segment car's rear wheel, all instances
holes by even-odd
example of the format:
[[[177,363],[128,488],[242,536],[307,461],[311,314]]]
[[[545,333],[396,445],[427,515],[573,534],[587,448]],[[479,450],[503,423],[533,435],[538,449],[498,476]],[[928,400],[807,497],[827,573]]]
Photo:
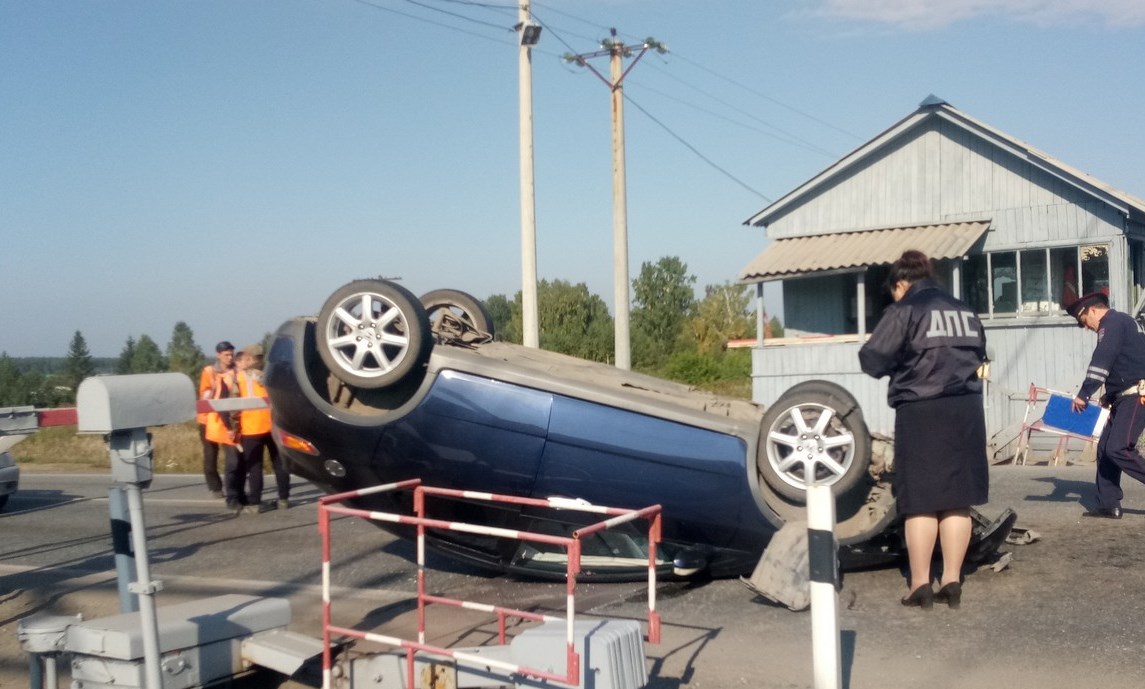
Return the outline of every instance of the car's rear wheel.
[[[432,290],[421,296],[420,300],[427,313],[431,328],[435,334],[453,334],[456,330],[472,329],[490,337],[494,336],[494,323],[491,315],[481,301],[463,291],[448,289]]]
[[[345,285],[330,296],[320,311],[318,321],[318,350],[323,361],[335,377],[349,385],[365,389],[384,388],[400,382],[424,368],[433,346],[433,340],[426,312],[417,298],[400,285],[385,280],[358,280]]]
[[[806,501],[806,488],[812,483],[830,486],[835,495],[842,495],[855,488],[867,474],[871,456],[871,438],[857,403],[847,390],[827,381],[808,381],[792,387],[765,411],[761,424],[757,469],[761,476],[776,493],[793,502],[802,503]]]

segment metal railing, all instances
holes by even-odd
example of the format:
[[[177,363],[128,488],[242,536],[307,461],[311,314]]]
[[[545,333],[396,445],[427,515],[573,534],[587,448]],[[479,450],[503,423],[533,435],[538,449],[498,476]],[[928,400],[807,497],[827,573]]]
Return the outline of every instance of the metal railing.
[[[414,686],[414,659],[417,652],[451,658],[460,663],[499,669],[509,673],[579,686],[581,657],[575,650],[575,595],[577,575],[581,570],[581,539],[619,525],[643,519],[648,521],[648,643],[660,643],[660,619],[656,609],[656,545],[661,539],[661,507],[656,505],[636,510],[599,506],[567,498],[539,499],[423,486],[420,479],[411,479],[323,497],[319,500],[318,521],[322,541],[323,651],[323,689],[331,689],[333,659],[331,639],[335,634],[405,649],[408,687]],[[563,621],[560,617],[426,594],[425,541],[427,529],[446,530],[561,546],[567,550],[566,596],[566,673],[562,675],[542,669],[479,656],[426,643],[426,605],[436,604],[485,612],[497,615],[499,643],[506,644],[506,620],[511,617],[540,622]],[[338,514],[417,527],[417,589],[418,641],[337,626],[332,623],[330,570],[331,556],[331,514]],[[576,529],[569,537],[427,518],[426,497],[431,495],[461,499],[574,511],[603,515],[604,520]],[[413,489],[413,516],[345,507],[340,504],[347,500],[381,493]]]

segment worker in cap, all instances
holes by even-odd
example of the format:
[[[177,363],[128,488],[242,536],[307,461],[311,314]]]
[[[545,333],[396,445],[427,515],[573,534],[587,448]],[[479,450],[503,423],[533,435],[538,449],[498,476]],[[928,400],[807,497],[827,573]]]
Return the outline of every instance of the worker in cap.
[[[235,481],[246,480],[248,485],[247,494],[250,505],[244,512],[259,513],[264,507],[286,509],[290,507],[290,476],[285,457],[281,456],[272,437],[271,409],[263,408],[242,410],[239,417],[242,453],[242,464]],[[237,377],[237,386],[242,397],[267,399],[268,393],[263,378],[263,345],[256,343],[244,347],[236,357]],[[264,455],[269,458],[275,478],[277,493],[277,502],[262,503]]]
[[[220,447],[219,434],[226,432],[225,428],[221,430],[217,428],[222,422],[218,414],[213,412],[198,413],[196,419],[199,425],[199,432],[202,449],[202,468],[207,487],[211,494],[219,498],[226,496],[218,468],[218,455]],[[209,399],[215,396],[223,377],[234,371],[234,345],[225,340],[215,344],[216,360],[201,370],[198,393],[200,399]],[[228,444],[225,439],[222,444]]]
[[[1122,472],[1145,484],[1145,459],[1136,448],[1136,441],[1145,429],[1145,340],[1145,334],[1134,319],[1128,314],[1110,309],[1107,294],[1095,291],[1081,297],[1067,308],[1067,313],[1076,319],[1079,326],[1097,333],[1097,342],[1083,381],[1072,404],[1073,410],[1079,412],[1085,410],[1094,394],[1103,386],[1105,390],[1100,403],[1110,409],[1110,415],[1098,441],[1096,480],[1097,506],[1083,516],[1113,519],[1121,519],[1123,493],[1120,483]]]

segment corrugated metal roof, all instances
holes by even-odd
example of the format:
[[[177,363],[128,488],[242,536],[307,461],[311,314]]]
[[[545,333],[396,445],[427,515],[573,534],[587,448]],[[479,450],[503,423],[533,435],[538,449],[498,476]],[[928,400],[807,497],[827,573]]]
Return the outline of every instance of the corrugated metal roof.
[[[890,228],[779,239],[775,241],[749,263],[741,272],[739,278],[740,282],[761,282],[799,276],[819,272],[844,270],[873,265],[894,263],[906,249],[916,249],[935,259],[962,257],[990,226],[989,220],[956,223]]]

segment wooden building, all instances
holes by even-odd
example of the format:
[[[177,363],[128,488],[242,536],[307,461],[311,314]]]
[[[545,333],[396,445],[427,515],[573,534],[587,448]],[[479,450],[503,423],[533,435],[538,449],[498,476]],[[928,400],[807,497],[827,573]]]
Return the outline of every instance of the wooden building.
[[[889,265],[906,249],[920,249],[936,260],[941,281],[982,315],[991,357],[991,376],[985,400],[988,428],[995,449],[1006,447],[1019,433],[1030,383],[1070,393],[1081,383],[1096,337],[1080,329],[1063,309],[1078,295],[1103,289],[1109,296],[1112,308],[1139,314],[1145,297],[1145,201],[1118,190],[930,96],[914,112],[750,218],[745,224],[765,228],[770,244],[740,272],[739,281],[756,284],[762,313],[762,282],[782,281],[786,338],[757,342],[753,352],[753,398],[768,405],[793,383],[812,378],[830,379],[848,388],[860,402],[871,431],[891,435],[894,413],[886,404],[886,380],[876,381],[861,373],[856,353],[891,299],[883,287]]]

